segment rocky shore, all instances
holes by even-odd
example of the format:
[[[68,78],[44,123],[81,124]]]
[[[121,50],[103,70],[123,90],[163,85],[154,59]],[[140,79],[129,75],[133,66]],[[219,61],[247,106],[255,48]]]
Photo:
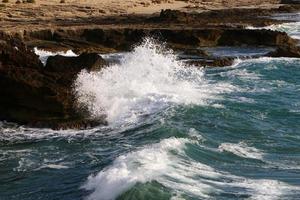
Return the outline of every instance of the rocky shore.
[[[75,19],[66,19],[62,21],[49,21],[50,27],[38,25],[32,22],[0,22],[5,24],[0,30],[0,120],[5,120],[35,127],[44,127],[56,129],[75,128],[84,128],[106,123],[104,115],[102,119],[90,119],[84,108],[79,108],[76,104],[76,100],[72,90],[72,85],[77,75],[82,69],[93,70],[99,70],[109,64],[98,54],[128,51],[145,37],[150,36],[165,42],[171,48],[178,52],[183,52],[188,55],[196,55],[202,59],[187,63],[199,67],[213,66],[218,67],[232,65],[234,57],[218,57],[210,55],[204,50],[200,50],[201,47],[212,47],[227,46],[242,47],[249,46],[256,47],[260,46],[273,48],[274,50],[264,55],[274,57],[300,57],[300,50],[295,39],[282,32],[259,29],[247,29],[248,26],[256,26],[260,27],[284,22],[269,17],[275,13],[298,12],[300,5],[285,1],[286,4],[269,9],[263,8],[252,8],[216,10],[204,12],[194,12],[196,8],[190,10],[193,12],[187,12],[175,10],[163,10],[159,14],[143,15],[136,14],[112,16],[100,16]],[[77,53],[79,57],[71,57],[57,56],[49,57],[45,66],[41,62],[32,49],[35,47],[53,52],[71,50]],[[13,28],[14,23],[19,24]]]
[[[44,67],[41,62],[31,49],[27,48],[22,41],[15,38],[6,38],[6,40],[1,40],[0,47],[0,88],[1,93],[0,104],[0,120],[5,120],[36,127],[48,127],[56,129],[61,128],[80,128],[92,126],[101,123],[106,123],[103,121],[96,121],[88,119],[88,117],[84,117],[83,112],[79,112],[75,105],[75,100],[71,90],[73,81],[78,73],[84,68],[90,70],[99,69],[107,63],[97,54],[82,54],[78,57],[72,58],[68,58],[60,56],[56,56],[49,58],[46,66]]]

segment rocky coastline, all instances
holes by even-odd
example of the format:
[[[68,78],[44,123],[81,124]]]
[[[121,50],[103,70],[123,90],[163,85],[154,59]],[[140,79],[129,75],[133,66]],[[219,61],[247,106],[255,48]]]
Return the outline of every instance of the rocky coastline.
[[[300,49],[297,45],[298,41],[282,32],[262,29],[247,29],[248,25],[258,27],[286,22],[270,18],[272,14],[277,13],[298,12],[300,6],[292,2],[285,1],[283,5],[270,9],[230,9],[202,12],[187,12],[172,10],[163,10],[159,14],[145,15],[126,15],[89,18],[76,20],[54,21],[54,25],[49,28],[41,26],[29,30],[24,28],[26,24],[14,29],[10,27],[0,28],[0,120],[8,121],[33,127],[39,127],[57,129],[77,128],[76,129],[91,127],[102,124],[106,125],[105,116],[100,119],[90,119],[84,108],[78,108],[72,88],[73,82],[80,71],[84,69],[92,71],[98,70],[109,65],[99,54],[129,51],[135,43],[139,43],[146,36],[154,37],[166,43],[168,47],[177,52],[183,52],[188,55],[195,55],[202,58],[197,61],[193,61],[187,64],[203,67],[209,66],[217,67],[228,66],[233,63],[235,57],[218,57],[210,55],[204,50],[199,50],[200,47],[208,47],[231,46],[238,47],[251,46],[256,47],[261,46],[275,49],[262,56],[279,57],[293,57],[300,58]],[[79,57],[71,57],[57,56],[49,57],[45,67],[33,51],[35,47],[53,52],[71,50],[77,53]]]

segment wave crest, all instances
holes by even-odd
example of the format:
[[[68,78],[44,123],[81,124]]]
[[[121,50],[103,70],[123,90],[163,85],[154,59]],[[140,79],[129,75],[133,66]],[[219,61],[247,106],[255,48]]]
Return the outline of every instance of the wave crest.
[[[218,98],[217,94],[221,92],[227,92],[232,90],[233,86],[229,84],[220,82],[218,83],[211,83],[205,79],[205,74],[203,70],[195,67],[186,67],[183,62],[179,61],[174,53],[155,42],[150,38],[146,38],[142,44],[134,48],[132,52],[125,54],[121,59],[119,64],[114,64],[98,72],[92,72],[82,71],[75,82],[74,90],[76,94],[79,105],[87,107],[90,114],[95,118],[105,115],[109,123],[123,122],[130,123],[135,122],[143,116],[151,114],[161,110],[171,104],[198,105],[207,104],[208,100]]]

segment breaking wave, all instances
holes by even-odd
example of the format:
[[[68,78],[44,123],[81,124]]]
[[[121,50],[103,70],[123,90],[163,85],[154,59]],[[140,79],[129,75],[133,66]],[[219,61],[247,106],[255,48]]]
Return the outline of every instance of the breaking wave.
[[[165,139],[158,143],[146,146],[139,150],[117,157],[112,164],[95,175],[91,175],[82,188],[93,192],[86,198],[89,200],[110,200],[115,199],[120,195],[136,185],[138,183],[143,183],[155,181],[172,190],[173,196],[177,197],[183,194],[199,199],[210,198],[211,194],[220,194],[224,193],[243,196],[249,199],[280,199],[282,195],[285,195],[291,192],[299,192],[299,187],[286,184],[277,180],[265,179],[251,179],[230,174],[226,172],[219,171],[205,164],[193,160],[185,154],[186,148],[190,145],[197,145],[197,142],[184,138],[174,138]],[[259,157],[256,151],[254,157]],[[250,152],[246,157],[252,157]],[[253,152],[253,149],[248,150]]]
[[[160,111],[172,104],[191,105],[207,105],[211,100],[220,98],[219,93],[228,92],[232,91],[234,87],[228,83],[220,82],[211,82],[206,79],[204,71],[195,67],[187,67],[183,62],[179,61],[174,53],[153,41],[153,39],[146,38],[142,44],[134,48],[132,52],[125,54],[121,59],[120,64],[114,64],[100,71],[94,72],[83,71],[79,74],[75,84],[74,90],[76,94],[79,105],[87,107],[91,115],[96,118],[105,115],[109,123],[132,123],[136,122],[144,116]]]
[[[262,161],[264,153],[259,150],[253,147],[248,146],[246,143],[242,142],[241,142],[237,144],[229,143],[223,143],[219,146],[219,150],[222,152],[227,151],[225,152],[229,152],[241,157],[247,158],[258,159]]]

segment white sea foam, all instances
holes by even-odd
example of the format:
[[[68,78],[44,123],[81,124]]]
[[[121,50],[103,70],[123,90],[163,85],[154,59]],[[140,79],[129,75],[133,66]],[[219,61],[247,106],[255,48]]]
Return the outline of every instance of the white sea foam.
[[[243,187],[251,189],[253,192],[252,196],[248,199],[255,200],[272,200],[283,199],[284,195],[290,195],[293,191],[298,192],[300,188],[295,186],[294,186],[275,180],[264,179],[252,180],[247,179],[237,184],[236,183],[232,184],[238,187]],[[284,198],[284,199],[288,199],[286,198]]]
[[[239,63],[262,63],[264,64],[274,62],[280,62],[289,63],[293,63],[298,61],[299,63],[300,59],[299,58],[295,58],[281,57],[277,58],[269,57],[260,57],[258,58],[253,58],[244,60],[241,62]]]
[[[68,169],[70,164],[72,163],[62,161],[62,159],[55,159],[51,160],[43,159],[37,159],[46,155],[41,155],[37,153],[39,152],[32,152],[32,155],[30,154],[27,155],[19,158],[18,161],[18,166],[14,167],[13,170],[19,172],[34,171],[38,171],[44,169],[56,169],[54,170]],[[36,157],[37,155],[38,157],[38,158]]]
[[[13,143],[17,142],[17,143],[35,140],[43,140],[59,138],[64,138],[70,140],[72,140],[78,138],[94,137],[102,136],[105,132],[106,130],[110,130],[110,128],[108,127],[96,127],[92,129],[78,130],[71,130],[73,129],[65,130],[58,130],[46,129],[32,128],[21,126],[14,124],[0,121],[0,141],[2,142],[9,143]],[[116,130],[116,132],[121,131],[123,130]],[[111,134],[113,135],[113,133],[111,130]]]
[[[294,192],[300,193],[300,188],[286,184],[276,180],[262,179],[256,180],[229,174],[225,172],[219,171],[209,166],[193,160],[188,157],[185,153],[185,149],[189,143],[196,145],[192,140],[175,138],[163,139],[160,143],[147,146],[141,149],[118,157],[111,165],[104,169],[96,175],[91,175],[82,188],[93,192],[86,198],[89,200],[110,200],[115,199],[121,194],[133,187],[137,183],[144,183],[154,180],[173,191],[174,199],[180,198],[182,194],[202,199],[210,198],[212,194],[216,195],[221,193],[230,191],[236,193],[247,195],[252,199],[279,199],[283,196]],[[249,157],[260,157],[255,154]]]
[[[249,103],[255,103],[255,100],[250,98],[244,97],[238,97],[238,101],[240,102]]]
[[[152,180],[164,174],[167,174],[172,164],[172,154],[168,151],[172,150],[176,151],[180,151],[181,149],[187,141],[186,139],[180,139],[172,138],[164,140],[159,143],[145,148],[141,150],[124,155],[117,158],[110,167],[106,168],[95,176],[89,176],[87,183],[83,187],[88,190],[93,190],[93,193],[89,197],[90,200],[99,199],[107,200],[114,199],[123,192],[127,190],[138,182],[144,183]]]
[[[29,170],[30,169],[37,168],[38,164],[38,163],[35,162],[30,159],[24,158],[20,158],[20,160],[18,162],[18,166],[12,169],[15,171],[20,172],[24,172]]]
[[[256,67],[262,64],[263,70],[267,70],[272,71],[277,69],[280,66],[284,65],[285,67],[294,66],[300,63],[300,58],[280,58],[262,57],[259,58],[247,59],[239,61],[238,65],[230,67],[223,71],[219,72],[220,76],[227,78],[233,81],[237,80],[241,80],[245,83],[252,83],[242,87],[240,86],[238,91],[240,92],[263,93],[267,93],[272,92],[273,89],[277,89],[279,87],[287,86],[288,84],[287,82],[280,80],[268,80],[265,78],[266,74]],[[241,102],[256,103],[253,99],[241,97],[241,98],[235,100]],[[255,83],[254,87],[250,85],[253,83]],[[252,66],[254,66],[254,71],[252,67]]]
[[[35,54],[39,56],[39,58],[44,65],[45,65],[49,56],[61,55],[71,57],[75,57],[79,55],[75,54],[72,50],[69,50],[65,52],[61,51],[62,52],[51,52],[40,49],[39,50],[36,46],[34,49]]]
[[[199,133],[201,132],[199,132],[195,129],[194,128],[190,128],[188,132],[188,134],[190,137],[199,141],[205,141],[205,138]]]
[[[221,76],[231,78],[238,78],[244,80],[258,80],[260,79],[260,75],[254,72],[250,72],[249,70],[241,68],[237,68],[223,72],[220,73]]]
[[[290,109],[289,112],[294,113],[300,113],[300,109]]]
[[[223,108],[221,109],[225,108],[225,106],[221,104],[213,104],[212,107],[217,108],[221,108],[219,109]]]
[[[0,161],[4,161],[20,157],[23,157],[31,153],[32,153],[33,150],[29,149],[13,150],[6,150],[2,149],[1,151],[0,149]]]
[[[43,165],[36,170],[38,170],[46,168],[53,169],[58,169],[56,170],[63,169],[68,169],[69,167],[64,165],[58,164],[46,164],[44,165]]]
[[[138,121],[142,116],[157,112],[167,107],[171,104],[200,105],[206,105],[209,101],[221,97],[217,94],[233,91],[234,87],[227,83],[222,82],[212,83],[205,79],[205,74],[203,70],[196,68],[186,67],[183,62],[177,60],[175,55],[170,51],[165,49],[148,38],[140,45],[134,48],[132,52],[124,55],[120,63],[111,66],[99,72],[92,72],[82,71],[79,75],[75,84],[74,90],[77,96],[79,105],[87,107],[93,117],[106,116],[109,123],[130,123]]]
[[[246,158],[249,158],[262,160],[264,155],[265,154],[261,151],[253,147],[248,146],[246,143],[242,142],[241,142],[237,144],[231,143],[222,143],[219,147],[218,149],[223,152],[225,151],[230,152],[238,156]]]

